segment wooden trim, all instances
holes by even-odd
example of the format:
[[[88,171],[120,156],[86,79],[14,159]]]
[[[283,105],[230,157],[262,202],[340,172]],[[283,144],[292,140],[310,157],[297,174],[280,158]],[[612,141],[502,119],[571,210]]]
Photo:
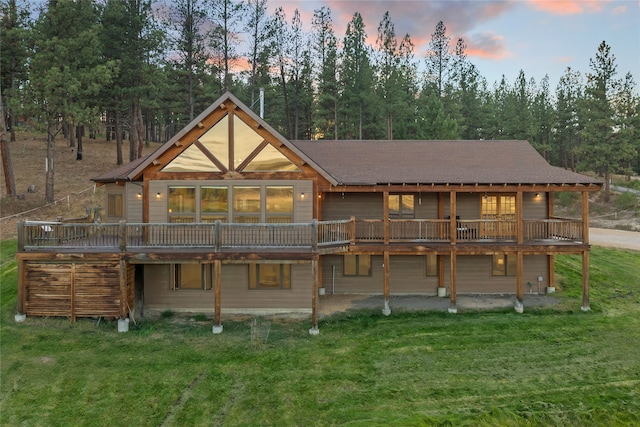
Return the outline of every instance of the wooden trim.
[[[444,288],[445,286],[445,260],[443,255],[439,254],[437,255],[438,265],[438,287],[440,288]]]
[[[26,287],[27,281],[25,260],[22,258],[17,258],[18,278],[17,304],[17,314],[25,314],[25,305]]]
[[[547,218],[552,218],[554,215],[554,193],[552,192],[546,192],[547,200]]]
[[[554,273],[555,275],[554,268],[554,255],[548,255],[548,286],[551,287],[555,287],[555,280]]]
[[[482,193],[488,192],[497,193],[514,193],[518,191],[531,192],[539,192],[543,186],[549,189],[560,192],[596,192],[601,190],[602,185],[588,184],[506,184],[503,185],[499,184],[445,184],[439,183],[399,184],[388,184],[362,185],[342,185],[336,186],[325,184],[318,189],[323,192],[368,193],[372,192],[379,193],[385,191],[401,193],[426,193],[449,192],[453,186],[459,192]]]
[[[76,285],[76,264],[73,262],[70,266],[70,315],[72,323],[75,323],[76,319],[75,307]]]
[[[384,236],[383,240],[385,244],[389,243],[390,226],[389,209],[389,191],[384,191],[383,194],[383,220]]]

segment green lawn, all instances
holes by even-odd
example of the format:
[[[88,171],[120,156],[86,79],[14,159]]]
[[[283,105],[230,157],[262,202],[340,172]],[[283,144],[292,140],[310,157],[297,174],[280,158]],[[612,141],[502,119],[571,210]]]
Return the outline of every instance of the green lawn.
[[[72,325],[68,320],[28,318],[23,324],[14,323],[16,288],[15,242],[3,242],[1,288],[1,364],[0,413],[2,425],[70,426],[91,425],[107,426],[216,425],[239,426],[305,426],[342,425],[359,426],[498,425],[529,426],[640,425],[640,253],[594,248],[591,257],[591,312],[581,313],[580,256],[556,256],[559,296],[565,302],[552,309],[530,309],[519,315],[513,309],[478,313],[397,313],[385,318],[378,310],[351,312],[320,321],[320,336],[309,336],[309,321],[272,322],[267,344],[251,342],[250,322],[224,322],[224,332],[218,336],[211,333],[212,320],[201,315],[190,318],[169,316],[131,326],[129,334],[118,333],[115,322],[82,320]]]

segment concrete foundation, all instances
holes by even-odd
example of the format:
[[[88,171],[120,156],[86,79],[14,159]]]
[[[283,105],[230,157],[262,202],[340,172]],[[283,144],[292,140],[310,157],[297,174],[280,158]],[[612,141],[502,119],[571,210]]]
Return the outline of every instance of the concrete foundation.
[[[119,319],[118,322],[118,332],[121,333],[128,332],[129,330],[129,319],[127,318],[125,319]]]
[[[457,308],[455,307],[449,307],[448,309],[448,313],[453,314],[457,314]]]
[[[556,289],[555,287],[547,287],[546,289],[546,293],[549,294],[555,293]]]
[[[523,313],[524,309],[524,306],[522,302],[518,300],[517,299],[514,305],[514,308],[517,313]]]
[[[384,304],[384,308],[382,310],[382,314],[386,316],[388,316],[391,314],[391,310],[389,306],[388,300],[385,300]]]
[[[212,333],[215,334],[219,334],[223,332],[223,325],[213,325],[212,329]]]
[[[446,288],[444,287],[438,287],[437,293],[438,297],[446,297],[447,295]]]
[[[316,328],[313,327],[309,329],[309,334],[312,335],[319,335],[319,330],[320,329]]]
[[[25,321],[26,319],[26,314],[16,314],[14,318],[15,322],[16,322],[20,323]]]
[[[581,306],[581,311],[586,312],[590,311],[590,306]]]

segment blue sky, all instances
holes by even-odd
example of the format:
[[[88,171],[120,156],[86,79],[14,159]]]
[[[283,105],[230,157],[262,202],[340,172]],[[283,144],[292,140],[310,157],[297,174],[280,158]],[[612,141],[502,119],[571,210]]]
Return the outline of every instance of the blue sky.
[[[289,21],[297,7],[308,30],[314,10],[326,5],[330,8],[337,37],[342,40],[348,22],[357,10],[363,17],[370,43],[375,43],[378,25],[385,11],[389,11],[398,39],[408,32],[415,45],[415,57],[423,63],[428,44],[438,21],[443,20],[453,44],[461,36],[467,44],[467,56],[491,85],[504,75],[509,83],[514,83],[520,70],[524,70],[527,79],[533,78],[538,82],[548,73],[550,80],[550,90],[554,92],[560,77],[568,66],[584,75],[590,71],[589,60],[595,57],[599,44],[605,40],[616,59],[619,79],[630,71],[636,83],[640,83],[640,0],[511,0],[489,1],[470,0],[462,1],[381,0],[269,0],[269,12],[282,5]]]

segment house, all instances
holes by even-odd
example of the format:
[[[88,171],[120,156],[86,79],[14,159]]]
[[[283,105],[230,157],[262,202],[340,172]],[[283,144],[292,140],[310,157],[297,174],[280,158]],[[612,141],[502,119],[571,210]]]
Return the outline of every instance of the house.
[[[298,312],[311,314],[311,333],[317,333],[317,313],[324,294],[384,294],[383,312],[390,315],[389,299],[392,294],[423,294],[449,298],[449,311],[455,312],[457,294],[507,293],[516,295],[516,310],[521,311],[525,289],[554,290],[554,255],[571,253],[582,258],[583,310],[589,310],[589,258],[588,219],[589,194],[601,190],[600,181],[551,166],[525,141],[288,141],[231,94],[227,93],[153,154],[94,178],[95,183],[106,187],[106,209],[100,224],[24,223],[19,224],[19,291],[18,316],[118,317],[121,321],[150,309],[214,312],[214,332],[222,331],[222,316],[227,313],[262,313]],[[553,197],[562,191],[581,194],[582,214],[581,220],[557,218],[553,211]]]

